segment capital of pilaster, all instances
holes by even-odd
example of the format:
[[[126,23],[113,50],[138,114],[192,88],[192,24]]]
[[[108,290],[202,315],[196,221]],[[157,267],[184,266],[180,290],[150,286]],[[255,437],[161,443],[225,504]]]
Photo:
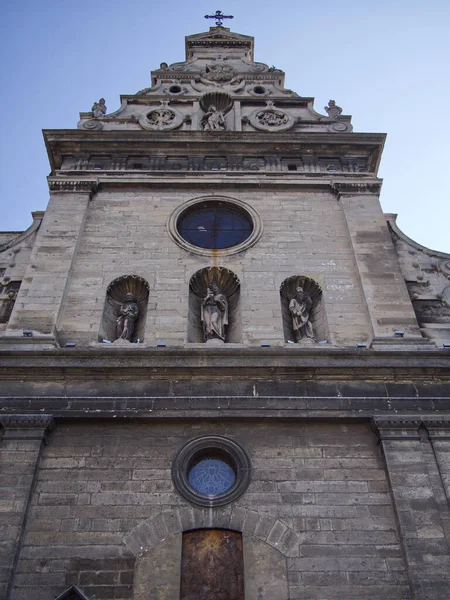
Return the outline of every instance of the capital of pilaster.
[[[4,414],[0,416],[0,423],[3,428],[3,439],[8,440],[42,440],[54,429],[54,419],[52,415],[16,414]]]
[[[374,417],[372,420],[372,429],[378,436],[380,441],[391,440],[404,440],[419,439],[419,428],[422,424],[422,419],[414,416],[408,417]]]
[[[90,199],[97,191],[98,189],[98,182],[93,180],[62,180],[54,178],[48,178],[48,184],[50,192],[59,192],[76,193],[89,194]]]
[[[349,196],[362,195],[379,195],[381,191],[381,182],[375,182],[334,182],[332,185],[332,189],[335,194],[339,197],[343,195]]]
[[[433,418],[432,417],[423,419],[423,424],[427,431],[430,439],[450,440],[450,415],[446,416],[441,416]]]

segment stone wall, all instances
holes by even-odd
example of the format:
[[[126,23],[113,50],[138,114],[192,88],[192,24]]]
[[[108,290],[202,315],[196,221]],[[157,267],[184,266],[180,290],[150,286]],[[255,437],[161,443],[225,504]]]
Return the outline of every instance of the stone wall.
[[[178,247],[167,233],[167,223],[171,213],[183,203],[193,198],[208,195],[204,188],[193,189],[188,192],[175,189],[136,191],[125,189],[114,191],[99,191],[90,205],[81,237],[61,321],[60,334],[63,340],[97,341],[107,285],[117,277],[133,273],[144,278],[150,286],[145,342],[152,346],[159,338],[177,346],[186,342],[188,310],[188,286],[190,278],[197,270],[214,265],[223,266],[236,273],[241,282],[243,344],[259,345],[262,340],[276,344],[284,344],[279,288],[284,279],[293,275],[306,275],[318,281],[322,288],[331,344],[350,345],[370,339],[371,329],[361,290],[345,218],[336,197],[330,193],[286,192],[274,189],[253,191],[232,190],[222,193],[222,197],[238,198],[252,206],[260,214],[264,229],[261,239],[251,249],[226,257],[204,257],[192,254]]]
[[[125,599],[133,597],[133,576],[135,560],[144,552],[157,556],[159,543],[169,536],[179,536],[184,528],[211,526],[230,527],[278,548],[285,557],[290,598],[340,598],[344,597],[400,599],[409,598],[406,574],[384,469],[376,437],[366,424],[299,423],[199,424],[181,423],[167,424],[85,423],[59,424],[44,451],[16,578],[15,600],[27,600],[37,596],[43,600],[51,600],[73,583],[81,587],[88,597]],[[173,457],[187,441],[207,433],[216,433],[234,439],[248,452],[252,463],[252,481],[246,492],[233,505],[220,509],[195,509],[174,490],[170,472]]]

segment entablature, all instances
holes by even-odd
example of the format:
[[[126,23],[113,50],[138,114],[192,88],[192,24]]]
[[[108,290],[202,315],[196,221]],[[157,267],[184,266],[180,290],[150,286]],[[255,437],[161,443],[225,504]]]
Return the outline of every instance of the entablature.
[[[274,133],[269,137],[265,133],[225,132],[208,133],[200,132],[175,132],[115,131],[45,130],[44,135],[53,173],[59,170],[86,170],[90,167],[96,170],[154,170],[163,161],[168,167],[164,166],[163,170],[183,170],[183,160],[187,170],[201,170],[201,161],[210,162],[212,169],[223,168],[211,162],[219,163],[226,157],[227,166],[233,164],[235,169],[240,169],[239,161],[250,161],[254,166],[249,170],[259,170],[264,162],[273,171],[278,170],[326,173],[338,171],[376,174],[385,140],[385,134],[325,133]],[[181,168],[173,168],[178,163]],[[133,164],[142,166],[135,168]]]

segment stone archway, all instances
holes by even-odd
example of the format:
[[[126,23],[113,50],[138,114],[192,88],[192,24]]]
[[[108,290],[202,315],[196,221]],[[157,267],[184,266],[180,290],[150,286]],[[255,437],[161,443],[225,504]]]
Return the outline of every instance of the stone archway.
[[[286,558],[299,556],[300,536],[280,520],[263,513],[236,506],[228,506],[223,508],[212,509],[192,507],[176,508],[169,511],[163,511],[142,522],[125,536],[124,542],[128,548],[136,557],[136,566],[134,600],[174,600],[179,598],[181,568],[182,532],[197,529],[226,529],[243,533],[243,540],[245,575],[245,600],[285,600],[289,597]]]

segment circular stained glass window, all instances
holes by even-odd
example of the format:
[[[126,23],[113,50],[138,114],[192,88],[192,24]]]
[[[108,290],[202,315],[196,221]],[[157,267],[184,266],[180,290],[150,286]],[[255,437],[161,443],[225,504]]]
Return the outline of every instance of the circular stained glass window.
[[[188,243],[201,248],[210,249],[224,249],[236,246],[247,240],[253,232],[253,223],[249,214],[242,208],[227,202],[215,201],[209,201],[195,204],[184,211],[178,219],[177,226],[178,233]]]
[[[212,457],[210,458],[204,458],[192,466],[188,474],[188,479],[190,486],[201,494],[214,495],[224,493],[232,487],[236,478],[233,468],[222,459]]]
[[[243,494],[250,481],[250,462],[246,453],[236,442],[220,436],[208,435],[191,441],[183,447],[175,458],[172,467],[172,476],[175,486],[184,498],[195,504],[208,507],[221,506],[233,501]]]

